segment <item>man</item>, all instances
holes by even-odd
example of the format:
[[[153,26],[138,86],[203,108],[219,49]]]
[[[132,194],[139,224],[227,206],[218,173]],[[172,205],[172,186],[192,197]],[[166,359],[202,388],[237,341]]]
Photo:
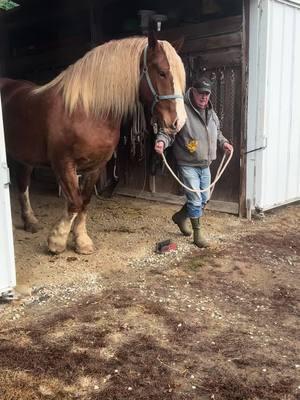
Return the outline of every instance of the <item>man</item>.
[[[184,101],[187,114],[187,122],[174,138],[161,132],[158,133],[155,144],[155,151],[161,155],[166,147],[173,145],[173,151],[177,164],[179,174],[183,183],[187,186],[193,189],[204,189],[208,187],[211,181],[210,166],[211,162],[216,159],[217,144],[228,154],[234,149],[225,137],[221,134],[219,120],[210,101],[210,97],[212,88],[212,82],[208,79],[204,77],[194,82],[192,86],[186,93]],[[208,247],[208,243],[201,232],[200,219],[203,214],[203,210],[208,200],[209,195],[209,191],[198,193],[189,191],[185,189],[185,193],[187,201],[185,205],[176,213],[172,217],[173,222],[178,225],[181,232],[186,236],[190,236],[192,233],[188,222],[190,218],[193,230],[193,236],[194,244],[201,248]]]

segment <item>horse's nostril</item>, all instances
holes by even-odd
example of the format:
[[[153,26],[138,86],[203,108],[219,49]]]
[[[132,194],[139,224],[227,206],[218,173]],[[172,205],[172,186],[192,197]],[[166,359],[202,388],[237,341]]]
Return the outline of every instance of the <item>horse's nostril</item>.
[[[178,123],[178,118],[173,122],[172,127],[173,129],[177,129]]]

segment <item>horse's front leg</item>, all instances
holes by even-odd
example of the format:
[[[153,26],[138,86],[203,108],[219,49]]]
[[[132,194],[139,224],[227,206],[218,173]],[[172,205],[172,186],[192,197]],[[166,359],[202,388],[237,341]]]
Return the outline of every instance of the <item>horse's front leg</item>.
[[[83,202],[79,188],[78,180],[74,163],[61,161],[58,163],[53,163],[53,168],[67,202],[67,206],[63,215],[57,223],[53,227],[48,238],[48,247],[51,252],[56,254],[63,252],[66,248],[68,238],[72,225],[72,224],[78,213],[82,212]]]
[[[94,252],[94,245],[92,241],[87,232],[86,225],[87,209],[87,205],[89,204],[94,188],[94,186],[99,178],[103,166],[101,165],[98,169],[85,174],[81,183],[81,190],[83,202],[83,206],[82,211],[78,213],[73,226],[73,231],[75,242],[75,251],[81,254],[90,254]]]
[[[24,165],[18,162],[16,164],[16,180],[18,189],[19,197],[19,201],[21,208],[21,216],[24,223],[24,229],[29,232],[34,233],[38,231],[38,221],[34,214],[34,213],[31,207],[29,195],[30,179],[33,168],[29,166]]]

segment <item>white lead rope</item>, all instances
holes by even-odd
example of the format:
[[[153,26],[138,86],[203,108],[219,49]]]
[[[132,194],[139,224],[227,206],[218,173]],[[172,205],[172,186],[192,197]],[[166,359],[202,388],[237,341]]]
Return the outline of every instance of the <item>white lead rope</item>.
[[[165,164],[168,169],[175,179],[177,180],[179,184],[187,190],[193,192],[195,192],[199,194],[210,190],[211,188],[210,196],[210,198],[214,189],[215,185],[221,177],[223,173],[227,167],[231,159],[233,154],[233,150],[232,150],[229,155],[228,159],[226,161],[225,165],[223,166],[226,157],[226,153],[224,153],[222,160],[216,174],[215,180],[206,188],[201,190],[199,189],[193,189],[183,184],[171,168],[168,163],[165,157],[164,153],[162,153],[162,157]]]

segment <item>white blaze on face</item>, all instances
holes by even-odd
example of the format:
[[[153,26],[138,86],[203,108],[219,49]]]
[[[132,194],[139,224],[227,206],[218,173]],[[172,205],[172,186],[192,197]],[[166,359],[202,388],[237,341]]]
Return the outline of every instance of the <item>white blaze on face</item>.
[[[183,90],[184,92],[185,86],[185,71],[184,66],[181,59],[169,42],[162,41],[160,42],[163,46],[167,56],[170,66],[171,73],[173,78],[174,92],[175,95],[184,95]],[[178,132],[184,125],[186,121],[187,117],[184,104],[184,98],[178,99],[175,99],[176,103],[177,123],[177,127],[176,131]]]
[[[176,101],[177,124],[177,128],[176,130],[177,132],[181,130],[184,125],[186,121],[187,117],[185,109],[184,100],[183,95],[184,97],[184,93],[182,93],[182,85],[181,85],[179,80],[175,72],[173,75],[174,90],[174,94],[178,95],[182,95],[182,98],[177,98]]]
[[[176,109],[178,121],[177,124],[177,128],[176,130],[177,132],[181,130],[184,125],[186,121],[187,117],[184,104],[184,100],[182,99],[176,99]]]

